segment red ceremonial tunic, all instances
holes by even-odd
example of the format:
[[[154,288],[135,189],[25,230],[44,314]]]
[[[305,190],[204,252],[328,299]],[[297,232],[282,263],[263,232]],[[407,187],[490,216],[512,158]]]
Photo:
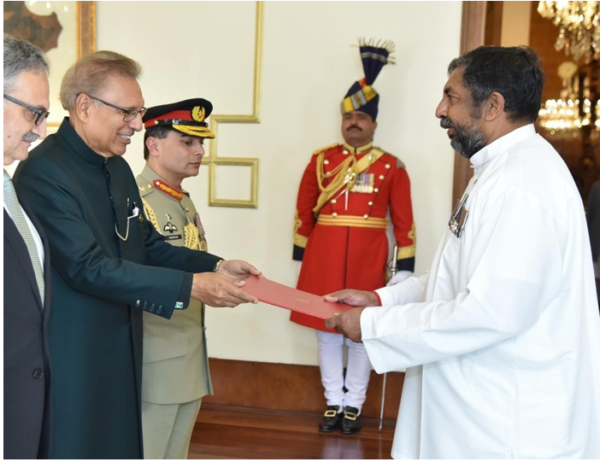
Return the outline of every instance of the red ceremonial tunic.
[[[363,290],[373,290],[385,286],[388,245],[386,230],[389,226],[388,211],[398,248],[396,269],[414,271],[415,243],[415,233],[410,192],[410,181],[403,164],[395,157],[369,145],[357,149],[345,144],[329,146],[315,151],[304,173],[298,193],[294,243],[294,259],[303,261],[297,288],[318,295],[323,295],[347,288]],[[292,311],[291,320],[300,324],[325,331],[335,332],[325,328],[324,321]],[[352,170],[348,173],[348,168],[354,168],[356,179],[351,190],[347,192],[346,182],[328,192],[322,194],[317,173],[320,169],[321,184],[323,188],[338,180],[352,178]],[[340,168],[354,154],[356,163]],[[316,213],[312,210],[319,204],[321,208]]]

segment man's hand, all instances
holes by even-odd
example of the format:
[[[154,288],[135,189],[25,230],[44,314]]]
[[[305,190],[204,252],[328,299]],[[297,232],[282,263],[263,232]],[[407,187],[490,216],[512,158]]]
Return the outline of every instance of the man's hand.
[[[242,260],[226,260],[221,263],[217,273],[237,279],[242,280],[246,279],[252,274],[258,276],[262,274],[258,269],[246,262]]]
[[[245,284],[245,282],[220,274],[208,272],[206,273],[198,273],[193,275],[192,291],[191,296],[213,307],[234,307],[242,303],[258,303],[258,299],[239,288]],[[253,267],[247,265],[255,271],[258,271]],[[222,266],[227,262],[223,262]]]
[[[372,292],[364,291],[360,291],[352,289],[345,289],[325,296],[324,298],[326,301],[333,302],[342,303],[350,305],[363,307],[368,306],[378,306],[379,302],[376,295]]]
[[[365,307],[352,309],[346,312],[337,314],[329,318],[325,322],[326,328],[334,329],[339,333],[343,334],[351,340],[358,343],[362,343],[362,335],[360,323],[360,317]]]

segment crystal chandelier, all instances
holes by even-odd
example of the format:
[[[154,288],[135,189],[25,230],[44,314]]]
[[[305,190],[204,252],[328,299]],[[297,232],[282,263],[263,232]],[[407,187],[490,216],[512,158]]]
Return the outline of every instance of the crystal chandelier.
[[[540,1],[538,5],[538,12],[544,18],[552,20],[553,24],[559,28],[559,35],[554,47],[559,51],[564,48],[567,55],[572,55],[576,61],[583,57],[589,63],[591,59],[600,59],[600,1]]]
[[[551,135],[554,135],[567,138],[575,138],[579,136],[579,131],[582,127],[589,126],[592,121],[590,108],[592,104],[589,98],[589,92],[584,91],[582,95],[584,103],[580,106],[579,85],[579,81],[576,77],[578,68],[574,62],[568,61],[561,64],[558,69],[558,74],[562,80],[563,86],[558,99],[550,99],[545,102],[539,112],[540,126],[549,131]]]

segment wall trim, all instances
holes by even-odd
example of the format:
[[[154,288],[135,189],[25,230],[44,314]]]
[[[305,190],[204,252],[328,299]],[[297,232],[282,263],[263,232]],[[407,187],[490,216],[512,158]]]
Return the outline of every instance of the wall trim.
[[[219,409],[232,408],[248,408],[256,410],[276,411],[289,413],[322,414],[326,407],[318,366],[307,366],[277,363],[255,362],[209,358],[214,394],[203,398],[203,408]],[[394,372],[387,375],[386,396],[384,415],[384,420],[396,422],[404,376],[403,372]],[[365,418],[375,418],[379,420],[383,377],[372,370],[367,397],[362,413]]]

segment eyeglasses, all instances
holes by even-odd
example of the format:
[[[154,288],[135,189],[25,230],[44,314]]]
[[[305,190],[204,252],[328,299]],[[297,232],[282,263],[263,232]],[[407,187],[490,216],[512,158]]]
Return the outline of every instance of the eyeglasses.
[[[28,121],[34,121],[35,125],[38,126],[49,116],[49,112],[46,110],[33,107],[29,105],[6,94],[3,94],[4,98],[31,111],[31,112],[35,118]]]
[[[147,111],[147,108],[143,107],[139,109],[135,110],[129,110],[108,102],[96,97],[91,95],[87,95],[92,99],[100,102],[105,105],[116,109],[124,115],[123,121],[128,122],[133,120],[137,117],[138,113],[142,119]]]

